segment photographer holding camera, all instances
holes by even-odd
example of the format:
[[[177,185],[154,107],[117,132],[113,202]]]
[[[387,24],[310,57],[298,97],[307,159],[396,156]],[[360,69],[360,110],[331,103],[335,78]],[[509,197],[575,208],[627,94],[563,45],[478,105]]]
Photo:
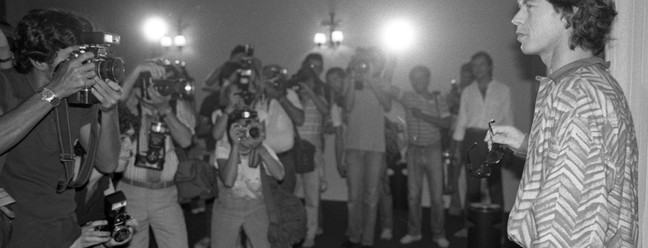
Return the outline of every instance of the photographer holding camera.
[[[194,132],[195,120],[191,105],[183,99],[184,92],[177,86],[185,83],[174,64],[163,61],[148,60],[140,63],[124,82],[125,95],[121,100],[130,112],[139,118],[139,126],[130,145],[131,149],[124,167],[117,170],[125,172],[116,189],[123,191],[128,201],[128,211],[139,223],[128,247],[149,247],[149,226],[155,234],[156,242],[159,247],[188,247],[187,232],[183,212],[178,201],[178,191],[174,182],[174,177],[179,166],[178,149],[185,148],[191,144]]]
[[[379,53],[373,49],[358,48],[349,65],[350,73],[348,79],[353,85],[347,94],[344,103],[344,108],[348,116],[345,145],[346,157],[346,175],[349,193],[349,199],[348,208],[349,214],[347,234],[348,239],[343,243],[342,247],[354,247],[361,243],[364,246],[373,246],[374,240],[374,233],[379,197],[379,189],[381,178],[386,169],[385,156],[386,143],[385,136],[384,116],[391,108],[391,99],[386,92],[389,83],[390,75],[389,70],[383,72]]]
[[[0,152],[7,157],[4,168],[0,174],[0,188],[4,188],[17,201],[10,206],[15,216],[10,226],[11,232],[0,235],[0,244],[5,243],[9,247],[87,247],[108,242],[110,233],[96,230],[89,226],[81,228],[77,225],[75,217],[74,187],[85,182],[90,164],[100,171],[108,173],[114,171],[120,150],[117,105],[122,89],[113,78],[98,74],[99,64],[111,59],[99,56],[95,51],[78,52],[85,40],[82,36],[92,29],[92,24],[76,14],[60,10],[31,10],[18,24],[16,30],[16,48],[15,52],[16,69],[0,70],[0,107],[5,111],[0,117]],[[77,170],[67,167],[76,157],[64,150],[72,146],[72,140],[79,140],[81,145],[87,151],[97,149],[96,156],[88,156],[85,163]],[[98,104],[78,106],[68,106],[68,97],[84,90],[97,100]],[[66,143],[58,136],[67,136]],[[97,221],[92,224],[100,225],[104,221]]]

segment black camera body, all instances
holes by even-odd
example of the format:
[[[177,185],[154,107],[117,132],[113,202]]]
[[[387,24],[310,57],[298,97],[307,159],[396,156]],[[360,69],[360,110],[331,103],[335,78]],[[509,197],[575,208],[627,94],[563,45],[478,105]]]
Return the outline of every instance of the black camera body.
[[[167,124],[163,122],[159,121],[153,121],[149,130],[148,139],[148,149],[145,154],[137,154],[135,164],[135,166],[150,169],[159,170],[163,170],[164,166],[165,158],[166,154],[165,145],[166,137],[169,132]]]
[[[244,47],[244,56],[241,62],[241,68],[237,70],[238,79],[236,83],[241,91],[239,94],[242,98],[246,105],[250,105],[254,100],[254,94],[249,91],[250,84],[252,83],[252,79],[254,75],[254,58],[253,60],[254,52],[254,47],[250,44],[246,44]]]
[[[352,64],[351,70],[359,74],[367,74],[369,71],[370,66],[369,62],[361,59]]]
[[[239,109],[234,111],[229,115],[232,122],[239,122],[240,120],[244,120],[244,126],[246,137],[249,137],[255,139],[259,138],[261,134],[261,125],[258,119],[258,115],[256,111],[249,109],[245,108],[243,109]]]
[[[164,66],[168,76],[164,79],[152,79],[150,73],[146,72],[142,74],[142,84],[143,82],[142,91],[144,97],[149,98],[146,88],[150,85],[159,93],[164,96],[170,96],[174,99],[183,99],[188,100],[192,99],[195,93],[195,85],[194,80],[188,73],[186,69],[186,61],[175,60],[174,63],[167,59],[164,59],[156,62]]]
[[[94,71],[98,77],[105,81],[110,80],[116,82],[120,82],[123,80],[125,72],[123,59],[119,58],[111,57],[108,55],[107,48],[113,45],[118,45],[120,42],[120,35],[101,32],[84,32],[79,36],[81,45],[78,51],[73,51],[69,56],[68,60],[76,58],[85,53],[90,52],[94,53],[94,57],[83,63],[91,62],[95,64]],[[90,87],[87,87],[68,97],[68,103],[72,104],[89,105],[99,103],[95,96],[91,93]]]
[[[108,225],[96,226],[95,230],[99,231],[103,231],[110,232],[111,238],[118,242],[122,242],[128,239],[132,236],[132,232],[127,223],[128,221],[132,219],[130,215],[128,215],[125,209],[127,204],[126,197],[122,191],[118,191],[105,197],[108,212],[106,213],[107,217]]]

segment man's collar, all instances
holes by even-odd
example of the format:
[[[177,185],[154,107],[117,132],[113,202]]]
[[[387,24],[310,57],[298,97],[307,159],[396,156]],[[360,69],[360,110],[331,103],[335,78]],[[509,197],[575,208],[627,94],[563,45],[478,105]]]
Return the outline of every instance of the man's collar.
[[[566,65],[560,68],[547,77],[556,83],[563,79],[567,75],[576,70],[580,68],[596,64],[600,64],[606,68],[610,67],[609,66],[609,62],[606,62],[602,59],[595,56],[593,57],[577,60]]]

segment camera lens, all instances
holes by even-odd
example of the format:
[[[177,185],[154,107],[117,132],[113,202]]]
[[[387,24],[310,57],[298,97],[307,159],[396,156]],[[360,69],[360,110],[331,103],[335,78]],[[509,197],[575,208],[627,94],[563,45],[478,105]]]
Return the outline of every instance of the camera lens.
[[[113,232],[111,236],[117,242],[122,242],[128,239],[131,235],[131,231],[125,226],[119,226],[121,227],[117,227]]]
[[[104,80],[108,79],[115,82],[120,82],[123,80],[125,72],[123,60],[116,58],[105,58],[103,59],[99,59],[94,61],[96,68],[96,73]]]
[[[248,132],[249,136],[255,139],[259,137],[260,135],[260,129],[257,127],[251,127]]]

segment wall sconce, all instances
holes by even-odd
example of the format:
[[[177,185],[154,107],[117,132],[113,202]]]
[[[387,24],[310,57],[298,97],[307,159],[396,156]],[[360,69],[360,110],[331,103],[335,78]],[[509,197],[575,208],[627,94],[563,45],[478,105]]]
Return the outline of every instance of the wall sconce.
[[[186,44],[186,39],[184,35],[176,35],[174,38],[174,45],[179,48],[177,49],[182,49]]]
[[[327,44],[329,48],[334,48],[340,45],[344,39],[342,31],[336,29],[340,24],[341,20],[335,19],[335,13],[331,11],[330,15],[330,19],[322,22],[321,25],[328,28],[328,36],[323,33],[316,33],[314,37],[314,43],[319,47],[324,46],[322,45]]]
[[[168,49],[169,48],[173,45],[173,42],[170,36],[162,36],[164,37],[160,38],[160,45],[164,48]]]

